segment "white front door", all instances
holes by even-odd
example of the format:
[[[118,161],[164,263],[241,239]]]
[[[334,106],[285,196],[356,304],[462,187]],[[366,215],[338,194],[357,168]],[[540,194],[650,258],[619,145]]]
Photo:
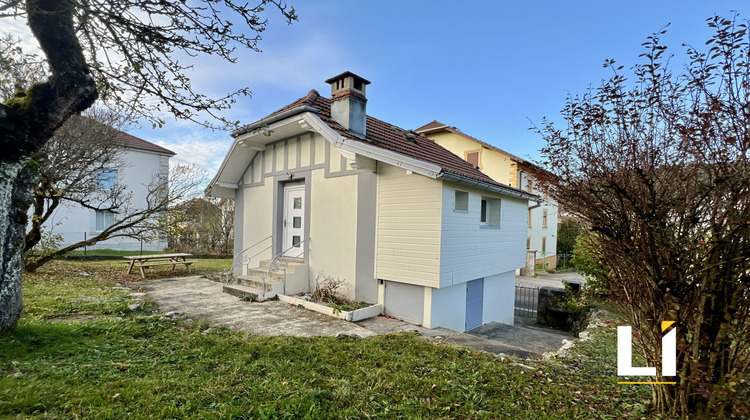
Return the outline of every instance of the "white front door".
[[[283,248],[285,256],[302,258],[305,250],[304,235],[304,230],[305,222],[304,218],[305,198],[305,189],[304,185],[295,185],[284,187],[284,208],[282,224],[283,228]]]

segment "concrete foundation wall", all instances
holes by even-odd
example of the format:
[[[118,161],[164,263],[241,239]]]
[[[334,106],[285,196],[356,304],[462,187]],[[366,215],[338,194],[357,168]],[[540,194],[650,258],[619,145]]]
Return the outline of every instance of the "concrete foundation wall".
[[[429,325],[425,324],[426,327],[431,328],[442,327],[458,331],[464,331],[466,319],[466,284],[463,283],[438,289],[434,288],[430,289],[431,302],[426,302],[425,308],[429,307],[430,314]]]
[[[499,322],[504,324],[513,325],[514,320],[515,275],[514,271],[509,271],[504,273],[484,278],[484,294],[483,317],[483,323],[493,322]]]

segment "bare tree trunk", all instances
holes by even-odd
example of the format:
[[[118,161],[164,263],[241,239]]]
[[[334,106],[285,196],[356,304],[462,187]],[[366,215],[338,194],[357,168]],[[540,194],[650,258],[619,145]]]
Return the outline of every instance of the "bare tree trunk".
[[[54,186],[44,180],[41,180],[38,189],[33,198],[33,209],[31,225],[25,238],[24,248],[23,252],[26,253],[35,247],[42,240],[42,226],[50,217],[58,206],[60,202],[59,196],[55,196],[51,197],[49,205],[45,208],[46,201],[44,194],[53,190]]]
[[[14,160],[0,160],[0,309],[0,333],[12,330],[18,322],[23,306],[21,284],[23,243],[27,218],[27,211],[31,202],[36,181],[36,173],[34,165],[30,158]]]
[[[51,138],[54,133],[70,116],[91,106],[98,94],[76,34],[73,19],[73,3],[35,0],[29,0],[25,3],[29,26],[46,56],[52,74],[46,82],[32,85],[27,91],[18,93],[13,97],[0,105],[0,148],[3,154],[0,164],[0,333],[12,330],[17,323],[23,306],[21,294],[22,253],[29,208],[37,181],[38,164],[30,158]]]

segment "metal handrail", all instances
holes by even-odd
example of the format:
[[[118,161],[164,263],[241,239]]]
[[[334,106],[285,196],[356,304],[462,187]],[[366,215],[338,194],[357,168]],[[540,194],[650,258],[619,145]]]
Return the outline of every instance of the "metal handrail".
[[[271,244],[249,257],[245,253],[249,250],[261,244],[270,239],[272,239],[272,235],[267,236],[269,237],[264,238],[250,246],[241,251],[234,257],[232,265],[229,272],[227,276],[226,284],[228,284],[230,280],[231,276],[229,274],[233,273],[236,268],[241,265],[249,266],[252,259],[268,250],[273,248],[273,240]]]
[[[269,276],[279,270],[283,270],[283,293],[285,293],[286,285],[286,270],[288,266],[288,261],[280,260],[284,255],[287,252],[305,243],[311,241],[309,237],[304,240],[296,244],[291,246],[275,255],[269,265],[268,270],[264,273],[260,274],[263,284],[263,292],[265,295],[266,280]],[[309,251],[309,246],[295,257],[287,257],[293,259],[298,258]]]

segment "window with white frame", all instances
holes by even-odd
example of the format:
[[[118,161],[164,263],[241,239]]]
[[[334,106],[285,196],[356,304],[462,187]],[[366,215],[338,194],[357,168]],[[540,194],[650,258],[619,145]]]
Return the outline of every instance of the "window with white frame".
[[[460,191],[456,190],[455,193],[455,198],[454,211],[468,211],[469,193],[464,191]]]
[[[482,197],[481,203],[480,222],[482,226],[496,227],[500,227],[501,213],[501,200],[496,198]]]
[[[100,232],[111,226],[115,223],[115,214],[111,211],[105,210],[101,211],[96,209],[95,214],[95,231]]]

